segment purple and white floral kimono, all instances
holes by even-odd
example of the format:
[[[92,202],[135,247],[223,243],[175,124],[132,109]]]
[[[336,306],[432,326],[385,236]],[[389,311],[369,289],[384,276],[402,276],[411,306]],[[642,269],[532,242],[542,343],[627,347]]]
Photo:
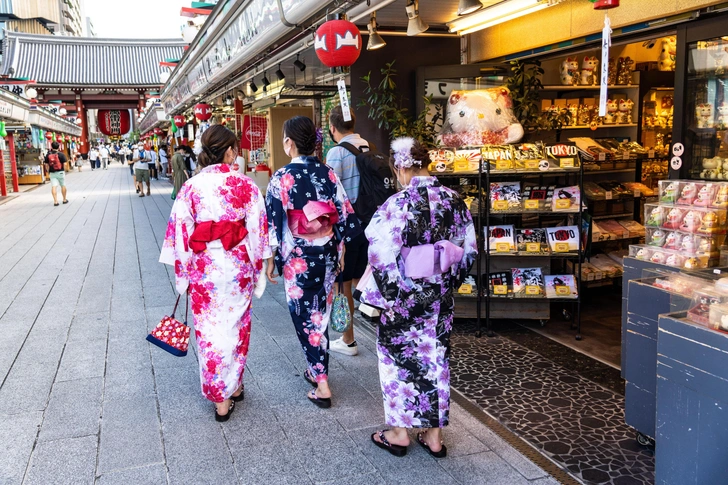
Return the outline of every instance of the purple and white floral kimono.
[[[464,202],[456,192],[443,186],[433,177],[414,177],[406,189],[388,199],[377,212],[366,230],[369,246],[368,255],[373,277],[362,293],[362,301],[382,309],[377,346],[379,369],[387,425],[401,427],[442,427],[448,424],[450,388],[449,343],[454,307],[453,294],[467,275],[477,254],[476,236],[471,216]],[[430,272],[431,276],[407,277],[405,259],[406,254],[420,253],[423,245],[433,245],[431,250],[451,243],[455,245],[459,259],[443,270],[437,263]]]

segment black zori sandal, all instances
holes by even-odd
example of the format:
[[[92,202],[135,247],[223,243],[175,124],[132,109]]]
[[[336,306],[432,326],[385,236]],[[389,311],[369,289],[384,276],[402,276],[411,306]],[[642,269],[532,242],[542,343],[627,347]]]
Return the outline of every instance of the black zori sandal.
[[[447,456],[447,448],[443,443],[441,450],[436,452],[430,449],[429,445],[422,439],[422,433],[417,433],[417,440],[420,445],[432,456],[436,458],[443,458]]]
[[[391,444],[386,438],[384,434],[387,430],[381,430],[374,433],[370,436],[372,442],[378,447],[387,451],[393,455],[398,457],[402,457],[406,455],[407,451],[407,447],[404,446]],[[378,435],[381,441],[374,440],[376,435]]]
[[[315,381],[311,375],[309,370],[307,369],[303,374],[304,379],[311,385],[315,387],[318,387],[318,383]]]
[[[227,414],[223,415],[218,414],[217,409],[215,409],[215,420],[218,422],[226,422],[230,417],[234,410],[235,405],[235,401],[233,400],[228,410]]]
[[[244,386],[241,386],[239,389],[241,393],[237,396],[231,395],[230,399],[231,399],[235,402],[240,402],[244,400]]]
[[[326,409],[330,408],[332,404],[331,402],[331,398],[320,398],[315,394],[316,388],[306,395],[307,397],[312,403],[321,408]]]

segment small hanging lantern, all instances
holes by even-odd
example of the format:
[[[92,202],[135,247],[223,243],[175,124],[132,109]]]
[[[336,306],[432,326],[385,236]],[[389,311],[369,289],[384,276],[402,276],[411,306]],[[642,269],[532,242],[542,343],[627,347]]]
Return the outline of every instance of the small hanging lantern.
[[[358,58],[361,52],[362,43],[359,28],[354,24],[343,18],[330,20],[321,25],[316,32],[314,45],[317,56],[324,65],[333,69],[338,68],[345,68],[354,64]]]
[[[185,126],[187,124],[184,116],[180,115],[176,115],[175,117],[174,115],[174,123],[176,127],[181,128]]]
[[[51,132],[46,132],[45,135],[46,139],[50,141],[54,138],[54,134]]]
[[[6,125],[7,124],[3,121],[0,121],[0,137],[4,137],[3,138],[7,136]]]
[[[208,121],[212,116],[212,112],[213,112],[212,108],[209,104],[205,103],[198,103],[194,109],[194,113],[196,118],[201,121]]]
[[[594,10],[605,10],[615,8],[620,6],[620,0],[591,0],[594,4]]]
[[[162,134],[162,130],[159,128],[154,128],[154,134],[156,135],[160,135]]]
[[[63,136],[60,134],[59,133],[56,137],[56,141],[60,143],[63,142]]]

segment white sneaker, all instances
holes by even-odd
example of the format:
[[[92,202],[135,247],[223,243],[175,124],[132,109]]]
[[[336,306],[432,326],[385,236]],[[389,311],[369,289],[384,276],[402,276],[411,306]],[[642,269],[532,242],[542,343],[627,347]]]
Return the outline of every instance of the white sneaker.
[[[339,338],[330,342],[330,349],[331,351],[350,356],[354,356],[358,354],[358,347],[356,341],[352,342],[351,344],[347,344],[343,341],[343,337]]]

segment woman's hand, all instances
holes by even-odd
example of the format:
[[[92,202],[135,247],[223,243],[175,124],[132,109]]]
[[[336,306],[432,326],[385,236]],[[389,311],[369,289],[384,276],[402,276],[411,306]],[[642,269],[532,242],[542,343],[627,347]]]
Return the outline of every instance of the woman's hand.
[[[275,278],[279,276],[275,273],[275,264],[274,257],[271,257],[266,260],[267,261],[266,276],[268,280],[271,284],[278,284],[278,282]]]
[[[339,272],[343,274],[344,268],[344,262],[345,250],[346,252],[345,246],[342,246],[342,248],[341,252],[339,256],[339,263],[338,261],[339,268]]]

